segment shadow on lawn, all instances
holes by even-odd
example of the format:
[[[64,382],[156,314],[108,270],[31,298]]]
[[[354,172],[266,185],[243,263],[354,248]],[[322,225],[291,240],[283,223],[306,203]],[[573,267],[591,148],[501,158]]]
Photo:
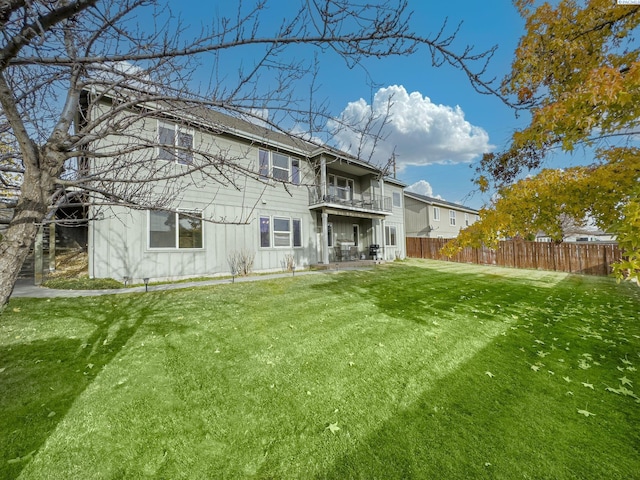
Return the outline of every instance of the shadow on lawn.
[[[485,273],[469,273],[461,274],[425,268],[406,266],[391,266],[391,268],[379,268],[374,271],[354,272],[344,276],[338,275],[333,276],[332,281],[312,286],[318,290],[327,290],[337,295],[352,294],[370,297],[374,305],[382,312],[392,317],[412,321],[424,325],[431,325],[434,320],[453,314],[467,313],[482,321],[496,319],[496,313],[503,314],[517,312],[519,304],[524,301],[529,302],[533,295],[545,299],[551,286],[533,289],[525,280],[515,283],[512,279]]]
[[[113,308],[111,299],[107,297],[97,303],[96,308],[80,315],[74,311],[72,301],[67,299],[70,317],[76,317],[70,323],[77,320],[95,325],[94,331],[88,339],[66,338],[57,338],[21,344],[14,344],[0,350],[0,364],[5,370],[0,377],[0,462],[0,478],[16,478],[63,418],[74,402],[129,341],[149,316],[156,310],[157,296],[145,296],[143,302],[138,295],[118,299],[118,308]],[[42,311],[46,311],[47,307],[42,304]],[[73,330],[69,336],[73,337]]]
[[[582,326],[593,321],[599,329],[601,322],[628,318],[634,306],[625,302],[626,298],[637,298],[637,291],[619,301],[626,308],[607,320],[593,305],[601,305],[604,311],[616,303],[617,287],[612,284],[594,294],[589,287],[599,280],[572,276],[554,286],[552,290],[527,288],[509,281],[508,293],[501,284],[490,287],[510,298],[524,295],[521,305],[529,307],[528,315],[507,331],[505,336],[499,335],[451,374],[437,381],[408,408],[399,411],[366,437],[352,440],[352,447],[316,478],[328,479],[453,478],[635,478],[640,467],[633,439],[637,437],[637,410],[632,398],[625,398],[608,393],[599,383],[595,390],[580,385],[581,370],[575,366],[586,350],[595,356],[601,344],[581,338]],[[533,341],[543,337],[549,351],[554,340],[560,345],[576,345],[575,352],[562,350],[562,363],[554,362],[556,373],[549,371],[554,354],[544,360],[548,367],[534,372],[529,366],[540,359],[534,350],[542,348]],[[628,343],[620,342],[614,345],[603,343],[607,357],[597,369],[619,373],[615,367],[628,349]],[[596,418],[585,418],[577,413],[586,403],[599,411]],[[349,425],[342,425],[341,435],[348,434]],[[572,376],[572,383],[567,383],[563,375]],[[619,340],[612,328],[610,338]],[[588,372],[594,378],[596,366]],[[349,288],[345,282],[338,290]],[[373,286],[373,292],[379,291],[380,286]]]

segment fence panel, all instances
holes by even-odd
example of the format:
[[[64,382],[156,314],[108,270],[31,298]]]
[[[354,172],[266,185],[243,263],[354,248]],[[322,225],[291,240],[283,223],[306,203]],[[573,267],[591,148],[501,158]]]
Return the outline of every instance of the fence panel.
[[[543,242],[529,242],[517,240],[501,241],[497,249],[493,250],[486,247],[478,248],[466,247],[457,254],[450,258],[443,255],[439,252],[448,240],[442,239],[415,237],[406,237],[407,257],[451,261],[461,263],[471,263],[485,265],[494,265],[517,268],[535,269],[594,275],[608,275],[611,271],[611,264],[620,260],[622,256],[617,244],[589,244],[567,243],[558,244]]]

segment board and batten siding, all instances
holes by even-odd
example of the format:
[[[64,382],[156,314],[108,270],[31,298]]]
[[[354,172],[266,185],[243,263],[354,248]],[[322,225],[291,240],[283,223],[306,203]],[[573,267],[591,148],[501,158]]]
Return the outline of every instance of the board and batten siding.
[[[228,255],[235,251],[245,250],[255,253],[254,271],[282,271],[285,255],[293,254],[299,267],[317,263],[315,219],[308,207],[308,189],[304,184],[313,182],[314,171],[309,162],[300,156],[290,155],[300,160],[302,186],[288,185],[288,192],[280,184],[258,180],[239,173],[232,177],[239,188],[232,187],[223,179],[219,182],[197,173],[186,180],[178,179],[174,185],[158,182],[152,186],[159,196],[168,188],[179,191],[171,207],[187,211],[201,211],[204,218],[212,218],[220,223],[203,222],[203,247],[199,249],[150,249],[148,243],[149,213],[116,206],[98,215],[89,228],[89,272],[92,277],[121,279],[128,277],[137,280],[147,277],[158,280],[229,274]],[[253,171],[257,171],[259,150],[257,146],[201,131],[194,130],[194,144],[196,149],[204,149],[212,154],[219,152]],[[259,221],[260,216],[295,218],[301,220],[302,248],[260,248]],[[154,139],[157,132],[157,119],[146,118],[139,122],[137,135]],[[95,148],[102,152],[118,152],[118,138],[102,140]],[[155,152],[150,149],[139,154],[148,156],[150,162],[164,162],[155,158]],[[168,167],[177,170],[186,167],[175,163]]]

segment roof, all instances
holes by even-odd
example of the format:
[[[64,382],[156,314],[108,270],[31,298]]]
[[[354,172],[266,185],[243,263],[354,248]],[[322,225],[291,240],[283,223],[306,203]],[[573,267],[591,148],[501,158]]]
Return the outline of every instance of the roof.
[[[452,207],[458,210],[470,213],[478,214],[479,211],[463,205],[451,202],[446,201],[432,197],[427,196],[404,190],[404,195],[410,198],[426,203],[435,205],[440,206]]]
[[[262,126],[241,117],[243,113],[237,112],[239,116],[233,116],[202,104],[197,100],[191,100],[186,97],[184,101],[176,100],[145,101],[141,98],[144,107],[151,110],[155,107],[161,114],[188,122],[209,129],[213,129],[222,134],[232,135],[255,143],[267,145],[273,148],[286,150],[306,158],[312,158],[327,155],[346,162],[381,173],[381,168],[348,153],[327,145],[319,145],[279,130]],[[131,88],[132,94],[144,95],[145,93]],[[114,96],[110,93],[106,92],[101,94],[110,98]],[[407,186],[396,181],[398,185]]]

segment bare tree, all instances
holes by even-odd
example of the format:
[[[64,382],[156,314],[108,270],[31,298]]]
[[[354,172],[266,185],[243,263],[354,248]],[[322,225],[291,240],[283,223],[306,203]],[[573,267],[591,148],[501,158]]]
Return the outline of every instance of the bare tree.
[[[359,64],[364,58],[425,53],[425,61],[437,66],[448,64],[462,70],[479,93],[496,94],[491,83],[482,78],[493,49],[478,53],[467,45],[456,52],[452,49],[457,29],[450,36],[444,30],[426,36],[413,32],[406,0],[390,0],[370,3],[345,0],[303,0],[275,27],[259,22],[268,0],[258,0],[249,8],[241,3],[234,18],[219,17],[193,38],[161,0],[5,0],[0,3],[0,132],[9,148],[0,148],[0,186],[17,194],[16,212],[0,244],[0,305],[6,305],[19,272],[36,235],[38,226],[47,221],[57,206],[72,203],[83,205],[124,205],[134,208],[171,208],[172,194],[191,182],[212,181],[242,189],[242,178],[259,176],[228,152],[210,149],[208,145],[176,146],[175,154],[187,166],[178,173],[152,158],[163,143],[142,134],[140,127],[145,118],[182,118],[197,123],[196,111],[223,112],[243,117],[260,117],[259,112],[267,108],[273,116],[265,125],[275,131],[282,124],[298,126],[301,138],[313,138],[326,129],[326,103],[314,99],[317,58],[292,60],[284,53],[303,45],[340,55],[350,67]],[[257,59],[231,73],[226,63],[248,47],[261,52]],[[194,72],[211,69],[211,86],[194,84]],[[148,8],[156,23],[141,29],[136,14]]]

